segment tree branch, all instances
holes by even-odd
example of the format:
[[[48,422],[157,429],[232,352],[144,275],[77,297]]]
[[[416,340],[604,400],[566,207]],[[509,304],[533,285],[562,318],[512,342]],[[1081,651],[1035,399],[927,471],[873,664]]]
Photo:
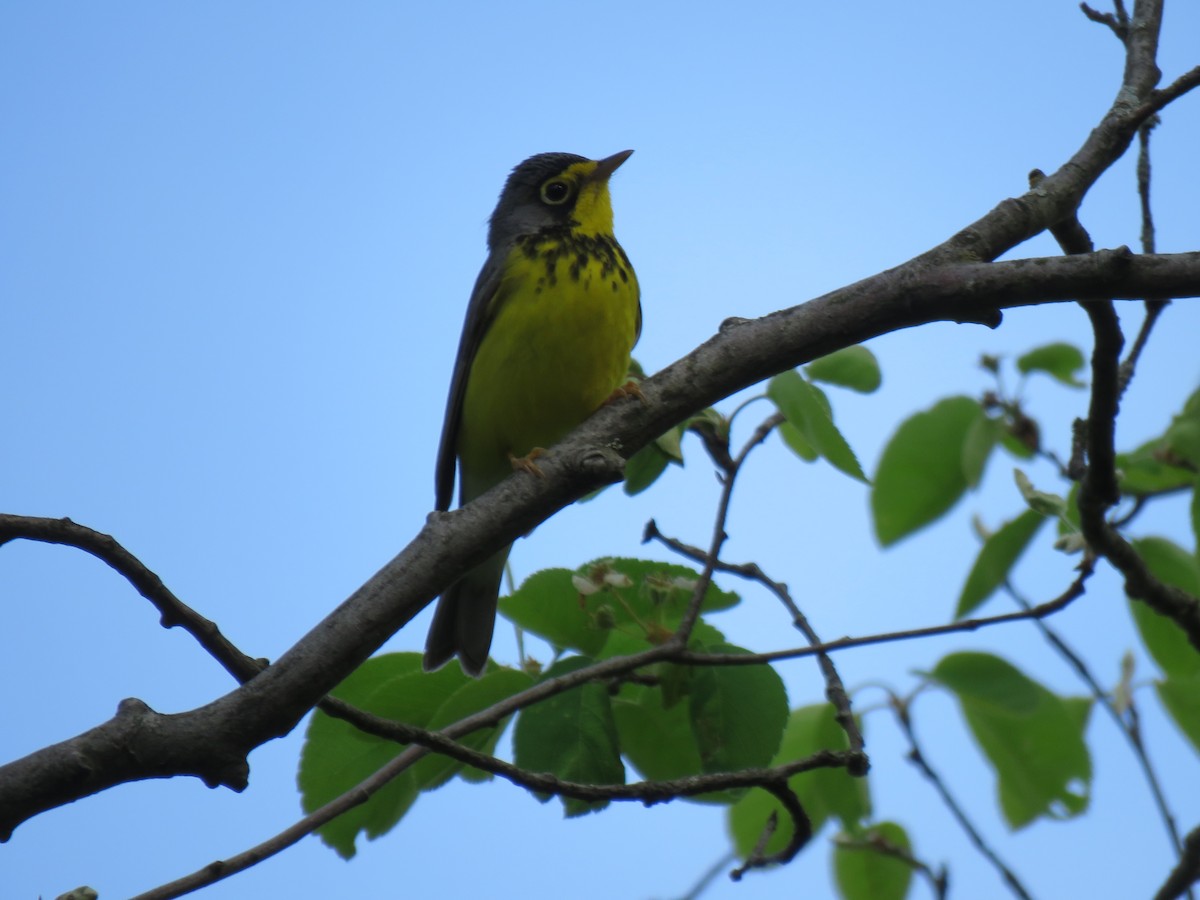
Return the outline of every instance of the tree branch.
[[[1081,530],[1090,547],[1121,572],[1125,580],[1125,589],[1130,597],[1145,602],[1157,612],[1174,620],[1185,633],[1192,645],[1200,652],[1200,599],[1158,579],[1128,542],[1105,519],[1106,512],[1120,497],[1116,479],[1114,435],[1121,389],[1121,369],[1119,357],[1123,344],[1117,317],[1110,302],[1085,303],[1096,337],[1092,360],[1092,392],[1086,429],[1087,466],[1078,496]]]
[[[1200,828],[1195,828],[1185,837],[1183,853],[1179,862],[1166,881],[1155,895],[1153,900],[1174,900],[1188,891],[1191,886],[1200,880]]]
[[[78,524],[67,518],[57,519],[0,514],[0,547],[13,540],[22,539],[71,546],[93,555],[121,575],[158,610],[163,628],[182,627],[239,682],[244,682],[267,666],[266,659],[254,659],[244,654],[221,633],[217,625],[182,602],[161,580],[157,575],[111,536]]]
[[[696,665],[751,665],[770,663],[879,644],[957,633],[973,632],[981,628],[1045,617],[1058,613],[1084,594],[1086,581],[1094,571],[1089,562],[1079,567],[1079,574],[1063,593],[1054,599],[1025,610],[976,619],[965,619],[939,625],[871,635],[856,638],[848,637],[805,647],[751,654],[724,654],[684,651],[671,657],[673,662]]]

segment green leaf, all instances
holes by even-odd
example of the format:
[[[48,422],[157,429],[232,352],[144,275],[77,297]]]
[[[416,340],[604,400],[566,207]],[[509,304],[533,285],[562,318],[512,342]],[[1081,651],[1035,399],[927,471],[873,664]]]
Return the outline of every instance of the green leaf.
[[[1200,751],[1200,675],[1194,674],[1189,676],[1171,676],[1156,684],[1156,690],[1163,705],[1177,725],[1199,753]]]
[[[709,430],[718,437],[727,437],[730,429],[729,419],[722,413],[711,407],[706,407],[686,420],[681,427],[685,430],[692,429]]]
[[[1131,612],[1147,650],[1165,674],[1174,678],[1187,678],[1200,674],[1200,654],[1191,645],[1184,632],[1175,621],[1156,612],[1145,603],[1131,598],[1129,602]],[[1200,564],[1196,557],[1165,538],[1150,537],[1134,541],[1133,546],[1155,577],[1194,596],[1200,596]]]
[[[1083,735],[1091,700],[1058,697],[1002,659],[987,653],[954,653],[941,660],[930,676],[956,694],[969,728],[995,771],[1001,809],[1010,827],[1018,830],[1039,817],[1063,818],[1077,816],[1086,809],[1090,794],[1091,761]]]
[[[642,492],[657,480],[670,464],[683,466],[682,438],[687,426],[695,422],[705,422],[711,425],[720,418],[713,410],[705,410],[690,419],[688,423],[675,426],[648,444],[627,460],[625,465],[623,489],[626,494],[631,496]]]
[[[739,763],[737,754],[746,752],[743,746],[728,743],[721,728],[713,723],[725,699],[719,692],[739,691],[738,699],[751,709],[736,710],[739,720],[728,720],[727,727],[742,727],[752,740],[761,740],[766,747],[779,740],[773,709],[783,688],[772,670],[714,686],[706,676],[696,677],[710,670],[663,664],[646,673],[655,676],[655,686],[624,683],[612,704],[623,756],[647,779],[664,780],[752,765],[764,765],[760,748],[751,748],[754,758]],[[700,651],[739,652],[725,644],[714,629],[703,627],[697,629],[706,641],[693,640],[691,646]],[[742,792],[715,792],[686,798],[694,802],[727,804]],[[782,699],[783,711],[786,716],[786,698]]]
[[[663,689],[626,682],[612,702],[622,753],[644,778],[650,780],[667,780],[695,774],[701,771],[701,762],[687,703],[667,701]],[[680,667],[670,666],[663,669],[662,674],[679,674]]]
[[[1079,482],[1073,482],[1065,501],[1066,506],[1062,516],[1056,521],[1056,532],[1061,535],[1080,532],[1081,526],[1080,517],[1078,506]]]
[[[1003,584],[1010,571],[1046,520],[1044,516],[1033,510],[1027,510],[1014,519],[1006,523],[986,539],[962,589],[955,612],[955,618],[960,619],[972,613]]]
[[[809,817],[814,836],[831,817],[838,817],[845,830],[855,832],[859,822],[871,814],[868,778],[854,778],[841,768],[828,768],[797,774],[788,779],[788,785],[796,794]],[[771,765],[778,765],[805,758],[825,749],[846,749],[849,745],[845,731],[837,724],[831,704],[818,704],[797,709],[790,714],[779,749]],[[737,853],[746,858],[757,844],[769,815],[776,813],[777,827],[765,849],[766,853],[779,852],[795,832],[790,816],[774,796],[761,788],[754,788],[730,808],[729,825]]]
[[[688,688],[690,718],[703,773],[726,772],[768,765],[779,746],[788,718],[786,690],[778,673],[768,665],[698,667],[691,670]],[[701,648],[712,653],[743,654],[749,652],[728,643]]]
[[[629,496],[635,495],[645,490],[658,479],[673,459],[655,442],[650,442],[627,460],[625,465],[623,490]]]
[[[370,658],[333,691],[332,695],[372,713],[424,728],[441,705],[469,680],[458,666],[446,666],[434,673],[423,673],[419,653],[399,653]],[[316,711],[310,721],[301,755],[298,780],[304,812],[312,812],[360,783],[400,753],[405,746],[365,734],[345,722]],[[367,802],[338,816],[319,830],[322,840],[347,860],[356,853],[356,836],[363,831],[371,840],[391,829],[415,801],[423,785],[411,769],[396,777]]]
[[[532,686],[534,681],[526,672],[494,665],[482,677],[469,679],[443,702],[424,727],[436,731],[506,699]],[[490,779],[491,775],[473,767],[466,767],[454,760],[437,754],[431,754],[415,764],[411,772],[424,791],[441,786],[457,773],[466,781],[480,781]],[[479,730],[458,738],[459,743],[492,756],[509,719],[505,719],[499,726]]]
[[[789,422],[785,420],[776,428],[783,442],[798,456],[808,462],[816,461],[821,456],[804,437],[802,433]]]
[[[1195,472],[1174,460],[1164,438],[1157,438],[1128,453],[1117,454],[1115,462],[1118,470],[1120,491],[1124,494],[1133,496],[1158,493],[1188,486],[1195,482]]]
[[[513,740],[516,765],[532,772],[546,772],[564,780],[588,784],[625,784],[625,777],[607,685],[588,683],[552,697],[522,711],[518,717]],[[562,659],[546,671],[543,680],[560,676],[592,664],[592,660],[582,657]],[[571,817],[598,810],[607,805],[608,801],[585,801],[563,797],[562,801],[567,816]],[[550,798],[546,795],[538,795],[543,802]]]
[[[1015,435],[1010,427],[1004,427],[1001,432],[1000,443],[1002,447],[1015,457],[1026,460],[1033,459],[1036,455],[1036,449],[1030,446],[1028,442]]]
[[[820,390],[793,370],[776,375],[768,384],[768,395],[788,421],[801,433],[806,441],[836,468],[863,482],[867,480],[856,457],[843,436],[833,423],[828,400]]]
[[[499,612],[519,627],[540,636],[558,650],[570,648],[589,656],[597,655],[607,639],[606,630],[584,606],[584,601],[572,580],[574,573],[566,569],[556,568],[539,571],[528,577],[512,595],[500,599],[498,606]]]
[[[1166,440],[1174,456],[1182,459],[1192,466],[1200,465],[1200,421],[1194,420],[1176,420],[1168,430]]]
[[[676,426],[657,438],[653,442],[673,463],[682,464],[683,460],[682,448],[681,444],[684,431],[683,426]]]
[[[1196,558],[1200,562],[1200,480],[1193,488],[1190,506],[1190,513]]]
[[[912,866],[886,852],[887,848],[899,849],[911,856],[911,843],[903,827],[893,822],[881,822],[872,825],[861,834],[838,841],[834,849],[834,872],[839,891],[844,900],[903,900],[907,895],[912,878]]]
[[[962,451],[962,467],[967,486],[974,489],[980,484],[988,461],[994,449],[1001,438],[1004,428],[1002,422],[987,415],[981,408],[978,415],[970,425],[965,436]]]
[[[1200,465],[1200,388],[1186,400],[1183,411],[1175,417],[1163,438],[1173,459],[1180,459],[1188,463],[1193,470]]]
[[[876,534],[882,545],[888,546],[937,519],[953,507],[966,490],[967,482],[962,461],[967,434],[982,412],[979,403],[969,397],[951,397],[941,401],[929,410],[916,414],[901,424],[884,449],[875,476],[871,499]]]
[[[1067,386],[1082,387],[1084,383],[1075,376],[1085,366],[1085,359],[1082,351],[1070,344],[1058,342],[1040,347],[1030,351],[1018,358],[1017,367],[1021,373],[1026,374],[1037,371],[1044,372]]]
[[[660,642],[678,628],[700,574],[689,566],[628,558],[600,558],[572,571],[564,569],[547,569],[530,576],[511,596],[500,599],[499,612],[519,626],[541,637],[559,649],[573,649],[597,659],[615,655],[608,647],[609,639],[618,633],[639,643],[620,642],[621,652],[632,652]],[[729,608],[741,601],[738,595],[710,582],[700,609],[707,614]]]
[[[1019,469],[1014,469],[1014,479],[1022,496],[1031,510],[1044,516],[1062,517],[1066,514],[1068,506],[1066,499],[1055,494],[1037,490],[1024,472]]]
[[[865,347],[858,345],[839,350],[816,360],[804,369],[810,379],[840,386],[862,393],[871,393],[878,389],[882,380],[880,367],[873,353]]]

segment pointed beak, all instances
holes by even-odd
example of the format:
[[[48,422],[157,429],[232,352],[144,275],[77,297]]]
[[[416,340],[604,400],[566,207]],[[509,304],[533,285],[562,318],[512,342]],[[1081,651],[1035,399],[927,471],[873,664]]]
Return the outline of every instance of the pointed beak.
[[[621,166],[632,154],[634,150],[624,150],[598,161],[595,169],[587,180],[600,183],[605,183],[617,168]]]

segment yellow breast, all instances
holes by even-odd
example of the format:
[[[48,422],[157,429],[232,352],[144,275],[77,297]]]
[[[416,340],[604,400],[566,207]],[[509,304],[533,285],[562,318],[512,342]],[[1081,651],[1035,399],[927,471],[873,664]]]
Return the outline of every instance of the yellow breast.
[[[511,471],[507,455],[524,456],[535,447],[550,447],[602,405],[626,377],[639,326],[639,288],[628,259],[612,236],[574,234],[553,239],[529,239],[517,245],[509,255],[498,293],[495,317],[476,352],[465,394],[459,443],[464,476],[464,501],[482,492]]]

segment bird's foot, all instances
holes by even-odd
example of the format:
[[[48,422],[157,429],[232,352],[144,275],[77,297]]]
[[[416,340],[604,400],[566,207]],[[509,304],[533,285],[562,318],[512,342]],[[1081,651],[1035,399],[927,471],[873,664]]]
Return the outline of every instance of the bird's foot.
[[[518,457],[509,452],[508,457],[514,471],[523,471],[533,476],[541,478],[545,477],[543,472],[537,465],[535,460],[545,454],[546,450],[540,447],[534,447],[528,454],[522,457]]]
[[[635,397],[644,405],[648,405],[648,401],[641,389],[637,381],[630,379],[622,385],[618,386],[606,400],[603,405],[607,406],[623,398],[630,397]]]

